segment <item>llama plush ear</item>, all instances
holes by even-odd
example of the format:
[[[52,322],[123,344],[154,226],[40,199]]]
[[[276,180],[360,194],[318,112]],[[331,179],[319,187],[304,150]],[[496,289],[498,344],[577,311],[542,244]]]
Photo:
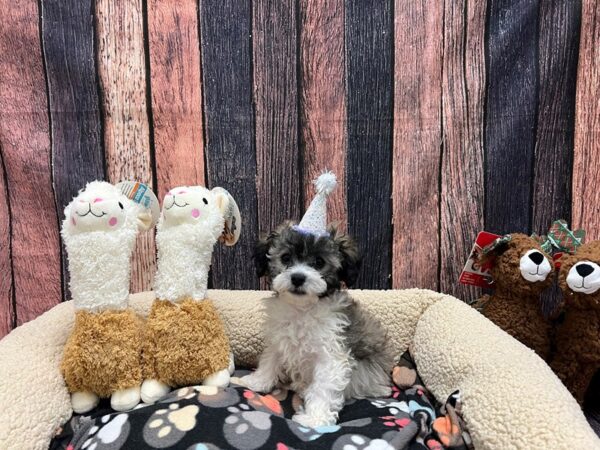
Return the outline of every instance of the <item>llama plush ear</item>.
[[[228,191],[220,187],[216,187],[211,190],[215,198],[216,204],[220,211],[224,219],[224,230],[219,240],[228,246],[232,246],[236,244],[239,239],[241,232],[241,217],[239,209],[234,199]]]
[[[146,231],[150,229],[154,224],[152,214],[150,211],[140,208],[140,212],[137,217],[138,221],[138,230],[141,231]]]

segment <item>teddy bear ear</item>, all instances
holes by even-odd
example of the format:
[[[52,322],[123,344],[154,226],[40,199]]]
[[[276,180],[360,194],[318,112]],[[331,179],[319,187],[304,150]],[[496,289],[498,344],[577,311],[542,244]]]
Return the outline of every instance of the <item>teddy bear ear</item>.
[[[224,227],[223,232],[220,238],[221,242],[228,246],[232,246],[236,244],[239,239],[241,232],[241,217],[239,209],[233,197],[228,191],[220,187],[216,187],[211,190],[214,196],[216,204],[220,211],[224,219]]]

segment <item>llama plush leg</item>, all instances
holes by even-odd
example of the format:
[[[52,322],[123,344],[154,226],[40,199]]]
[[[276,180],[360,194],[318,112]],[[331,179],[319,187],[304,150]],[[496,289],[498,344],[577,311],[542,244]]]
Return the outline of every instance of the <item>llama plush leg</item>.
[[[119,411],[123,411],[130,410],[138,404],[140,400],[140,386],[135,386],[130,388],[119,390],[115,392],[111,396],[111,406],[114,410]]]
[[[230,353],[230,358],[228,370],[230,375],[234,375],[233,374],[235,371],[235,366],[234,357],[233,353]]]
[[[230,381],[230,376],[229,369],[224,369],[210,375],[202,381],[202,385],[208,386],[223,387],[227,387]]]
[[[74,412],[78,414],[83,414],[91,410],[96,407],[99,401],[99,397],[91,392],[86,392],[83,391],[79,392],[75,392],[71,394],[71,401],[72,407]]]
[[[141,389],[141,398],[144,403],[150,404],[154,403],[170,391],[170,387],[166,384],[159,381],[155,379],[148,379],[143,382]]]

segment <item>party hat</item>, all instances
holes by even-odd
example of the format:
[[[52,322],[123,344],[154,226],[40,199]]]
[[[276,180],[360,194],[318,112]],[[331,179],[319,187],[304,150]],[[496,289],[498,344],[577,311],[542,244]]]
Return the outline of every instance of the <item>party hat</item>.
[[[326,229],[327,221],[326,197],[333,191],[337,184],[336,175],[329,171],[324,171],[317,179],[313,181],[316,187],[316,194],[299,224],[293,227],[298,231],[304,234],[311,234],[317,236],[324,236],[329,234]]]

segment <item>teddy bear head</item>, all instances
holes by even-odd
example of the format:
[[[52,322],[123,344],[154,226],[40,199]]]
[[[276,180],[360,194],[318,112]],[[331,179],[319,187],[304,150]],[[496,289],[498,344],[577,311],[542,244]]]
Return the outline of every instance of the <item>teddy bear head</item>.
[[[600,241],[592,241],[579,247],[574,254],[565,254],[560,258],[559,285],[565,296],[568,305],[569,303],[576,304],[582,307],[600,307]]]
[[[78,234],[94,232],[104,232],[109,233],[124,229],[139,230],[146,230],[151,226],[152,218],[150,212],[131,200],[117,187],[108,182],[100,181],[94,181],[87,184],[67,206],[64,211],[65,217],[62,228],[63,235],[70,236]]]
[[[553,283],[554,264],[552,258],[546,253],[535,239],[524,234],[514,233],[500,238],[485,248],[480,257],[481,264],[491,266],[490,271],[496,291],[507,292],[518,295],[538,295]]]

